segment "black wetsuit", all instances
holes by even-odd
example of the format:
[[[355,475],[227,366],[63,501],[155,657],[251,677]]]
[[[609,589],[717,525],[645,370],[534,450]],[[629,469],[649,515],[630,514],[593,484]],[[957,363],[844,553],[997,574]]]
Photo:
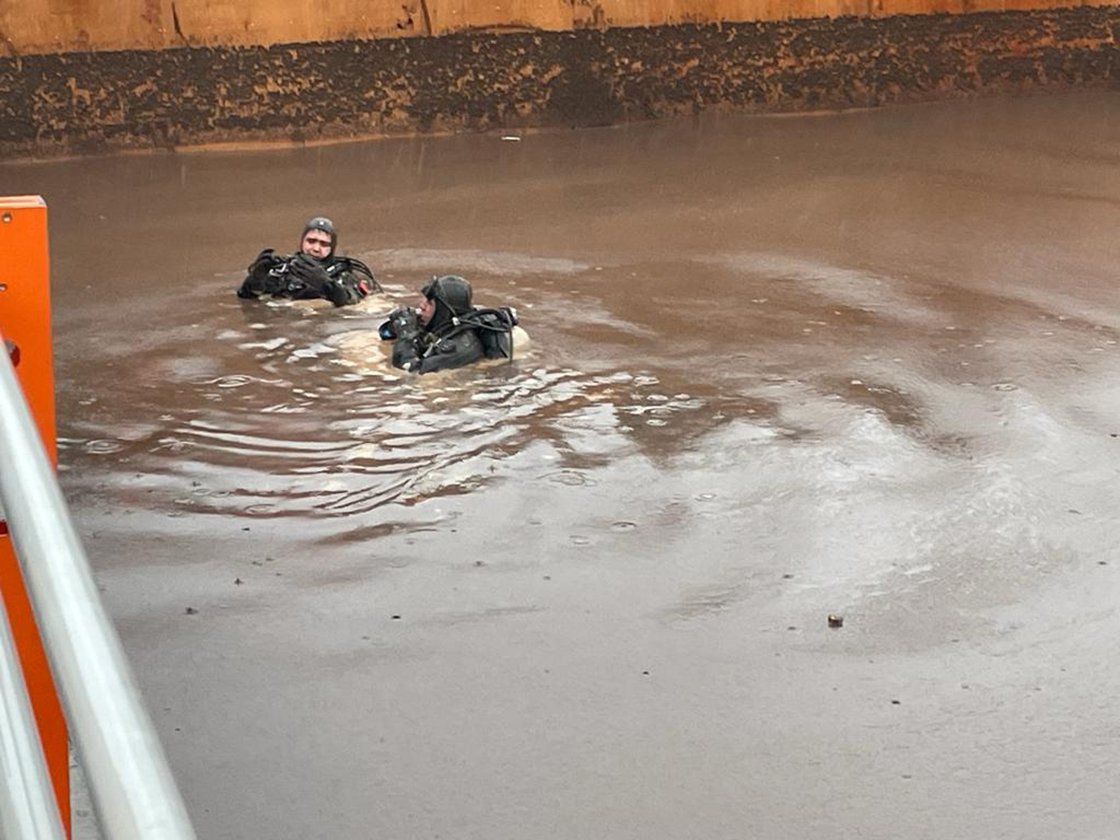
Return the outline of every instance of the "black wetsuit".
[[[368,266],[359,260],[342,256],[331,256],[321,259],[302,253],[290,256],[277,255],[271,248],[262,252],[249,268],[247,276],[236,293],[242,298],[254,299],[262,294],[291,299],[328,299],[337,307],[357,303],[371,293],[382,290]]]
[[[432,279],[421,291],[434,307],[429,323],[421,325],[416,310],[409,308],[396,309],[379,329],[380,337],[394,340],[392,363],[395,367],[422,374],[444,369],[461,367],[488,358],[513,358],[512,329],[517,323],[516,313],[510,308],[479,309],[472,306],[472,289],[468,281],[456,275],[446,275]]]
[[[486,357],[483,345],[475,329],[465,326],[455,327],[448,318],[445,324],[435,325],[436,316],[426,327],[420,327],[413,311],[412,317],[394,318],[393,322],[397,332],[392,354],[392,363],[395,367],[422,374],[444,369],[461,367],[478,361]]]

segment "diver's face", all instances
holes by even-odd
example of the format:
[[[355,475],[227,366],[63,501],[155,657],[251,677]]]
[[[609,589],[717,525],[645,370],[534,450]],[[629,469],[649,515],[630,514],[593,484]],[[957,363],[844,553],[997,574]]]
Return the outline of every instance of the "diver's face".
[[[422,296],[420,305],[418,311],[421,324],[426,325],[430,322],[435,313],[436,303],[434,299],[429,299]]]
[[[331,248],[331,241],[330,236],[322,231],[311,229],[305,234],[301,243],[301,252],[317,258],[325,258],[330,254]]]

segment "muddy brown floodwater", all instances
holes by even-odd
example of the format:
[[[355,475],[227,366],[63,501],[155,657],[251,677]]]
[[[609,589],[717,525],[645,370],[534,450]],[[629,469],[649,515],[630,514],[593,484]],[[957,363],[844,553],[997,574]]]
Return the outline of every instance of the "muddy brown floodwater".
[[[725,117],[523,137],[469,136],[255,152],[132,156],[0,168],[0,193],[41,192],[50,203],[62,476],[76,519],[201,838],[755,838],[1016,838],[1108,838],[1120,823],[1118,701],[1120,446],[1120,94],[1089,93],[921,106],[803,118]],[[516,305],[534,344],[512,363],[416,379],[385,369],[372,334],[379,316],[438,271],[466,274],[480,303]],[[303,219],[319,212],[335,218],[345,251],[369,261],[386,284],[390,299],[339,311],[239,301],[232,292],[259,247],[294,248]]]

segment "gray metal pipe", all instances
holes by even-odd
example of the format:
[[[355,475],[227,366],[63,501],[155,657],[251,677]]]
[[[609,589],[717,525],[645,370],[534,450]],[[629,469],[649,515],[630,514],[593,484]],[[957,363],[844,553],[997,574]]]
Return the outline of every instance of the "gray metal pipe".
[[[9,840],[66,840],[24,680],[4,602],[0,597],[0,836]]]
[[[114,628],[101,603],[90,568],[6,352],[0,354],[0,496],[29,595],[90,789],[102,832],[108,840],[192,840],[196,837]]]

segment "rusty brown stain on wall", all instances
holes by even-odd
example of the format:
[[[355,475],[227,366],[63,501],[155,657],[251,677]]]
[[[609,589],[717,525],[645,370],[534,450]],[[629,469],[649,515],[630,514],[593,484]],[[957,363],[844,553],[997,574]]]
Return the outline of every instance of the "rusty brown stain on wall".
[[[592,0],[571,0],[573,9],[573,29],[602,28],[607,27],[607,18],[605,10],[601,4]]]
[[[1115,8],[1075,7],[1050,11],[821,19],[763,23],[671,26],[509,34],[473,33],[422,39],[364,40],[242,48],[193,48],[0,57],[0,88],[11,92],[0,101],[0,155],[52,154],[235,141],[309,140],[433,131],[470,131],[533,126],[588,126],[698,112],[711,107],[745,112],[852,107],[1008,90],[1112,84],[1116,74],[1120,24]]]
[[[145,0],[141,14],[141,20],[150,27],[159,28],[162,22],[161,5],[161,0]]]

